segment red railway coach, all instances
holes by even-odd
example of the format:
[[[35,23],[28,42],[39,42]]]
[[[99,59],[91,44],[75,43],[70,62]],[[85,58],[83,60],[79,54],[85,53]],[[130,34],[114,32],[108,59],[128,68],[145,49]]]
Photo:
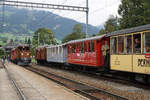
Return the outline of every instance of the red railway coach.
[[[67,43],[67,49],[68,63],[71,64],[82,65],[86,66],[99,67],[103,67],[103,68],[105,67],[107,63],[106,62],[106,52],[109,47],[109,37],[106,37],[106,35],[102,35],[100,36],[99,36],[83,39],[71,41]]]
[[[41,49],[37,48],[35,50],[35,58],[38,62],[40,59],[40,50]]]
[[[35,53],[35,59],[38,61],[36,62],[41,64],[46,62],[46,47],[48,46],[38,46],[40,47],[36,48]]]

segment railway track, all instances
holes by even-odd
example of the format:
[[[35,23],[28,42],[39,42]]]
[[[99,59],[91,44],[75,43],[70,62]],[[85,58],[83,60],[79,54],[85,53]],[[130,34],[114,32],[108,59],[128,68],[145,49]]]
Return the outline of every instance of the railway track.
[[[128,98],[122,97],[122,96],[111,93],[104,90],[101,90],[101,89],[86,85],[76,81],[62,77],[48,72],[37,68],[30,67],[26,67],[26,69],[27,69],[38,74],[47,78],[61,85],[66,87],[71,90],[84,96],[92,100],[129,100]]]
[[[145,89],[146,90],[150,90],[150,83],[145,83],[137,80],[131,81],[129,78],[115,73],[115,74],[110,73],[108,74],[101,72],[103,73],[96,73],[92,71],[87,71],[72,69],[67,70],[69,69],[66,70],[68,71],[72,73],[76,73],[79,74],[84,75],[98,79],[105,80],[103,81],[108,80],[109,80],[109,81],[122,84],[126,85],[128,84],[129,86],[133,86],[139,88]],[[66,69],[59,68],[61,67],[57,67],[46,65],[43,67],[51,67],[55,69],[58,69],[61,70],[59,69],[64,70]],[[40,65],[32,64],[34,65],[32,66],[42,66]]]
[[[7,73],[9,78],[11,81],[13,85],[16,89],[17,93],[19,96],[20,100],[27,100],[20,88],[18,86],[16,82],[11,76],[8,70],[5,66],[4,64],[4,67]]]

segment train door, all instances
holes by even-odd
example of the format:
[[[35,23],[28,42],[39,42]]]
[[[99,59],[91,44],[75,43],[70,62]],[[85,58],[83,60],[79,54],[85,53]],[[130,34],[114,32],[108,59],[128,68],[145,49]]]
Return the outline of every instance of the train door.
[[[117,36],[111,37],[110,46],[111,44],[110,48],[111,52],[109,53],[111,53],[110,58],[111,62],[110,60],[110,66],[112,70],[116,70],[123,71],[132,72],[132,50],[131,52],[132,48],[132,35],[121,35]],[[126,49],[129,48],[131,49]]]
[[[108,55],[107,54],[109,49],[109,45],[107,44],[109,44],[107,40],[102,40],[102,48],[101,46],[102,54],[102,64],[103,66],[107,66],[107,60],[108,56],[107,58]]]

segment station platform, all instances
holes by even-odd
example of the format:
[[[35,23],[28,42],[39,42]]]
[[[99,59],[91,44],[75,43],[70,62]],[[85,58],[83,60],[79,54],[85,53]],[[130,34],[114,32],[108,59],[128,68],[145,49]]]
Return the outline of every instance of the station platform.
[[[41,76],[34,73],[25,69],[25,68],[14,64],[9,62],[8,64],[8,61],[5,65],[10,73],[11,77],[14,79],[21,90],[26,98],[28,99],[26,100],[90,100],[78,94],[58,84]],[[9,99],[7,100],[11,100],[13,99]],[[2,100],[4,100],[3,98]],[[15,100],[17,100],[16,98]]]
[[[0,70],[0,100],[20,100],[19,96],[17,94],[17,90],[16,92],[15,88],[11,82],[11,81],[8,76],[5,69],[1,67]],[[2,66],[1,62],[0,65],[1,66]]]

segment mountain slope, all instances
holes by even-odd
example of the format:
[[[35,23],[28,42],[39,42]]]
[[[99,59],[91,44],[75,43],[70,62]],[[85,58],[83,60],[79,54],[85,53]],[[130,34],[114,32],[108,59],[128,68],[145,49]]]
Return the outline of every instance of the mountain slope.
[[[5,7],[5,16],[4,20],[5,24],[3,24],[2,12],[2,8],[0,8],[0,24],[1,30],[4,25],[6,27],[3,27],[3,30],[4,31],[0,30],[2,34],[2,32],[16,34],[26,34],[33,35],[31,34],[39,28],[43,27],[50,28],[54,33],[56,38],[60,39],[64,38],[64,37],[72,32],[72,29],[75,24],[82,24],[84,33],[85,31],[85,24],[77,22],[77,21],[70,19],[62,17],[47,11],[35,10],[24,9],[11,7]],[[91,25],[89,25],[89,35],[95,34],[99,32],[98,28]]]

